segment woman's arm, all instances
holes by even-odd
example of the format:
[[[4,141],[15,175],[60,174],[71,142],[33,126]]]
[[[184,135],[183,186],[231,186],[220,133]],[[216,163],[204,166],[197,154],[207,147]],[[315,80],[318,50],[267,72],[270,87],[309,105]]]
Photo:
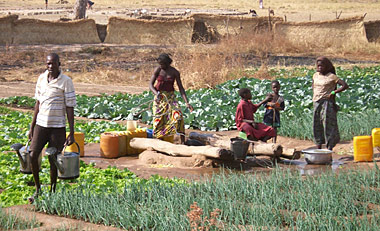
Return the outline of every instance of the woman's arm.
[[[151,77],[150,84],[149,83],[149,88],[152,92],[155,95],[159,94],[158,93],[157,89],[155,89],[154,84],[160,72],[161,68],[159,67],[157,68],[156,69]]]
[[[193,107],[189,104],[187,96],[182,84],[180,76],[180,74],[177,70],[176,72],[175,78],[177,82],[177,83],[180,93],[186,104],[186,108],[187,107],[191,110],[189,111],[193,111]]]
[[[339,93],[349,88],[349,86],[344,80],[340,79],[339,79],[337,83],[338,84],[342,86],[336,90],[335,90],[333,94],[331,93],[330,92],[329,97],[330,99],[334,97],[336,93]]]

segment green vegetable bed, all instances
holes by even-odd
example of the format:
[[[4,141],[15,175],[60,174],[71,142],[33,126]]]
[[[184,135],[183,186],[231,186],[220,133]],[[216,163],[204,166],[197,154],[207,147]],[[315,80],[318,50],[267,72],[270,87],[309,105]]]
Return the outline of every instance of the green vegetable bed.
[[[19,161],[15,152],[10,152],[10,145],[14,143],[26,143],[29,124],[31,123],[32,115],[28,113],[23,113],[0,107],[0,189],[5,189],[0,195],[0,206],[6,207],[14,205],[27,203],[27,198],[34,193],[34,187],[30,186],[33,182],[32,175],[26,175],[19,172]],[[115,184],[121,188],[130,184],[139,184],[143,185],[148,184],[153,181],[165,182],[172,183],[178,180],[170,180],[155,176],[148,180],[141,179],[127,169],[119,170],[113,167],[105,170],[98,169],[91,165],[87,165],[81,162],[80,173],[80,178],[70,181],[59,181],[59,187],[69,188],[76,187],[82,184],[89,185],[93,185],[93,190],[105,190],[105,188],[114,187]],[[89,122],[83,121],[76,121],[76,127],[77,131],[86,132],[85,142],[99,142],[99,134],[105,131],[116,130],[126,130],[125,127],[114,122],[104,121],[99,122],[93,121]],[[50,183],[49,170],[49,162],[45,156],[42,163],[41,182],[48,185]],[[69,184],[69,183],[81,182],[79,184]],[[177,181],[183,182],[181,179]],[[46,187],[44,190],[47,191]]]
[[[355,67],[348,70],[337,67],[337,75],[348,83],[350,88],[336,97],[341,110],[338,114],[338,122],[341,129],[341,140],[351,140],[353,136],[370,134],[372,128],[379,126],[380,120],[378,116],[380,105],[380,66],[364,68]],[[239,88],[246,87],[251,88],[253,95],[253,102],[260,102],[270,90],[270,80],[247,79],[243,78],[229,81],[219,85],[214,89],[203,89],[186,91],[195,110],[190,114],[181,100],[179,103],[185,112],[185,123],[187,128],[195,128],[203,130],[227,130],[236,129],[234,120],[236,107],[240,100],[237,92]],[[282,87],[281,92],[285,99],[286,109],[281,115],[282,127],[279,131],[279,135],[305,139],[312,139],[312,95],[311,82],[314,69],[296,68],[292,70],[271,70],[272,74],[280,81]],[[140,111],[145,110],[149,107],[149,102],[154,98],[151,92],[145,92],[139,95],[122,94],[104,95],[97,97],[90,97],[83,95],[77,95],[78,105],[75,109],[75,115],[90,118],[101,118],[113,120],[124,120]],[[26,107],[33,105],[34,99],[26,97],[11,97],[0,99],[1,104]],[[152,124],[152,112],[148,110],[142,112],[139,116],[143,123]],[[264,113],[263,107],[256,114],[256,120],[260,122]]]

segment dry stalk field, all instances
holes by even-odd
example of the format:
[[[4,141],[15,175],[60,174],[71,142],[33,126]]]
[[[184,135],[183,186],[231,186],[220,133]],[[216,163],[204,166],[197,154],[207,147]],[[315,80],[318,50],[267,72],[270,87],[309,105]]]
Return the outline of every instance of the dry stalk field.
[[[196,44],[188,46],[169,47],[165,46],[147,47],[142,46],[136,48],[101,45],[96,46],[86,45],[78,50],[58,49],[62,60],[62,69],[77,82],[110,85],[148,86],[148,82],[153,71],[157,64],[155,60],[161,52],[166,52],[172,55],[174,62],[173,64],[181,73],[185,87],[194,89],[208,87],[213,87],[228,80],[239,78],[243,76],[270,79],[277,77],[270,74],[268,68],[281,68],[287,66],[313,66],[315,57],[321,55],[325,55],[333,58],[359,61],[370,64],[372,60],[380,60],[380,45],[375,43],[364,44],[352,44],[352,46],[336,46],[322,51],[320,47],[297,45],[279,37],[274,37],[269,33],[261,33],[259,34],[243,34],[225,39],[216,44]],[[23,50],[15,46],[2,48],[4,53],[0,58],[0,73],[3,81],[14,81],[21,80],[35,83],[39,74],[45,70],[44,59],[47,53],[51,52],[53,48],[46,48],[42,46],[35,47],[31,46]],[[274,62],[273,57],[283,57],[298,57],[299,60],[293,63],[287,63],[287,60]],[[259,72],[246,71],[257,67]],[[345,65],[343,60],[339,65]]]

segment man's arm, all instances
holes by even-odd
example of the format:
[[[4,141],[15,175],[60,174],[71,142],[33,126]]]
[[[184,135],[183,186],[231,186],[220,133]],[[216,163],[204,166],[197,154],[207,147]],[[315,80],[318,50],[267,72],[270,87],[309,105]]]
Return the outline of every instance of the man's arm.
[[[74,135],[74,108],[72,107],[66,107],[66,111],[69,125],[69,129],[70,131],[65,143],[65,145],[70,145],[75,142]]]
[[[32,141],[33,136],[34,128],[36,124],[37,114],[38,116],[39,110],[39,106],[40,104],[38,100],[37,99],[34,107],[34,113],[32,121],[29,132],[28,136],[30,141],[31,139]]]

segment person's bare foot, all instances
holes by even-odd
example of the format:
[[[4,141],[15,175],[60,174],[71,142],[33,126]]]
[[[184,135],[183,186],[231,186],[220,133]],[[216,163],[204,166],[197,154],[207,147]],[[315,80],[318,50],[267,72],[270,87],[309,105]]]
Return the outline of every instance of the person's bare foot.
[[[35,192],[32,196],[28,198],[29,203],[32,204],[34,203],[35,199],[37,199],[41,191],[39,190],[35,191]]]

